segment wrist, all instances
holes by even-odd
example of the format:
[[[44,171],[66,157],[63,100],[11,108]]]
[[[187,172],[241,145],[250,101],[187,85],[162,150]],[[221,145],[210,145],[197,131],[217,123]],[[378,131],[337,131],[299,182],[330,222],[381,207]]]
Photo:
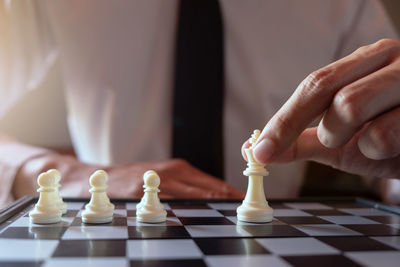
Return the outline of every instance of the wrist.
[[[12,190],[13,195],[17,198],[21,197],[25,195],[31,195],[36,193],[37,183],[36,181],[39,174],[53,168],[58,168],[60,155],[51,153],[45,155],[41,155],[31,158],[22,164],[18,170],[14,179],[14,182]]]

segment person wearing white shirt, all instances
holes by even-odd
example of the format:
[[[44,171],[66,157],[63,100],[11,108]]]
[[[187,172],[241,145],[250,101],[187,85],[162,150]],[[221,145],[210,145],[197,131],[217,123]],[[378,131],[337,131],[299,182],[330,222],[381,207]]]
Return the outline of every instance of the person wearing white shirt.
[[[51,167],[59,168],[63,175],[63,195],[78,196],[86,194],[88,174],[96,168],[106,168],[110,174],[110,196],[137,197],[141,190],[141,174],[148,169],[159,170],[162,180],[160,197],[241,197],[248,183],[242,174],[245,164],[240,154],[240,147],[253,129],[262,127],[271,117],[273,122],[263,132],[263,137],[279,136],[277,143],[279,153],[285,150],[311,121],[328,107],[332,98],[322,99],[304,100],[307,105],[301,106],[306,86],[300,86],[284,107],[279,109],[292,94],[298,83],[314,71],[351,53],[359,47],[373,43],[383,38],[396,38],[393,28],[378,1],[256,1],[220,0],[224,28],[225,82],[224,117],[224,182],[196,169],[185,161],[171,159],[172,105],[175,38],[178,1],[146,1],[102,0],[14,1],[1,2],[0,28],[5,32],[0,39],[0,78],[0,116],[29,90],[33,90],[56,58],[61,61],[69,128],[77,158],[58,155],[50,151],[2,139],[0,146],[1,183],[9,186],[1,187],[0,198],[3,203],[13,191],[15,197],[34,192],[34,178],[38,173]],[[296,159],[310,159],[332,164],[326,160],[305,155],[287,159],[290,163],[268,165],[271,176],[264,181],[267,198],[296,197],[302,184],[305,163]],[[328,147],[337,147],[345,143],[354,131],[332,143],[323,143]],[[274,163],[263,148],[259,154],[259,161]],[[286,119],[296,125],[284,131]],[[336,83],[346,72],[333,77],[331,82]],[[358,78],[358,67],[350,70]],[[287,118],[280,120],[287,110],[291,111]],[[301,135],[299,141],[309,142]],[[344,169],[358,173],[358,169]],[[318,93],[325,88],[319,86]]]

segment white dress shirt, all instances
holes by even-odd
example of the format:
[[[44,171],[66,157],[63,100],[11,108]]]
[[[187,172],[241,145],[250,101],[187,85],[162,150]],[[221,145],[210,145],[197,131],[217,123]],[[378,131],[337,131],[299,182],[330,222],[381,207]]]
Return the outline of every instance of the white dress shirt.
[[[57,56],[62,65],[66,105],[68,110],[68,122],[73,144],[79,158],[86,162],[105,164],[166,159],[171,157],[172,106],[175,38],[178,1],[148,0],[85,0],[3,1],[4,18],[0,13],[0,26],[5,24],[6,34],[2,37],[7,41],[0,45],[0,115],[29,89],[33,89]],[[242,144],[256,128],[262,129],[266,123],[292,93],[297,86],[309,73],[350,53],[360,46],[372,43],[382,38],[395,38],[395,33],[378,1],[314,0],[301,1],[283,0],[270,1],[258,0],[222,0],[225,46],[224,148],[226,181],[244,191],[247,186],[247,179],[242,173],[246,166],[240,151]],[[304,163],[296,162],[291,164],[267,166],[271,175],[265,179],[266,198],[293,197],[298,194],[304,172]]]

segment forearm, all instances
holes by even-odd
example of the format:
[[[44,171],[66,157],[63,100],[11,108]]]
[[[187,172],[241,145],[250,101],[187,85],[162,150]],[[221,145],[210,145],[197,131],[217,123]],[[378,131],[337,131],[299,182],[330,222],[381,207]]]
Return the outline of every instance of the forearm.
[[[11,138],[1,136],[0,141],[0,182],[2,186],[0,186],[0,206],[4,205],[10,198],[18,171],[26,162],[36,157],[44,155],[54,153],[50,150],[31,146],[16,142],[16,141]],[[30,184],[28,183],[22,187],[30,188]]]
[[[50,169],[55,169],[59,170],[62,176],[60,192],[64,195],[78,197],[87,195],[88,189],[89,187],[87,178],[97,169],[101,168],[100,166],[85,164],[79,161],[76,157],[56,154],[49,154],[31,159],[21,166],[16,176],[13,191],[14,197],[20,197],[24,195],[35,193],[37,187],[36,180],[39,174]]]

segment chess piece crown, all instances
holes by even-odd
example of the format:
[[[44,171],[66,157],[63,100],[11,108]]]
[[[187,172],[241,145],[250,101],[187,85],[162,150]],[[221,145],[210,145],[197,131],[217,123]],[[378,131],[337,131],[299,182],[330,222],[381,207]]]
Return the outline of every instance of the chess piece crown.
[[[242,173],[246,176],[251,176],[255,175],[260,176],[266,176],[270,173],[265,169],[263,165],[256,161],[253,154],[253,149],[254,149],[258,139],[260,135],[260,131],[255,129],[249,141],[251,145],[250,148],[245,149],[245,152],[248,160],[247,167]]]

